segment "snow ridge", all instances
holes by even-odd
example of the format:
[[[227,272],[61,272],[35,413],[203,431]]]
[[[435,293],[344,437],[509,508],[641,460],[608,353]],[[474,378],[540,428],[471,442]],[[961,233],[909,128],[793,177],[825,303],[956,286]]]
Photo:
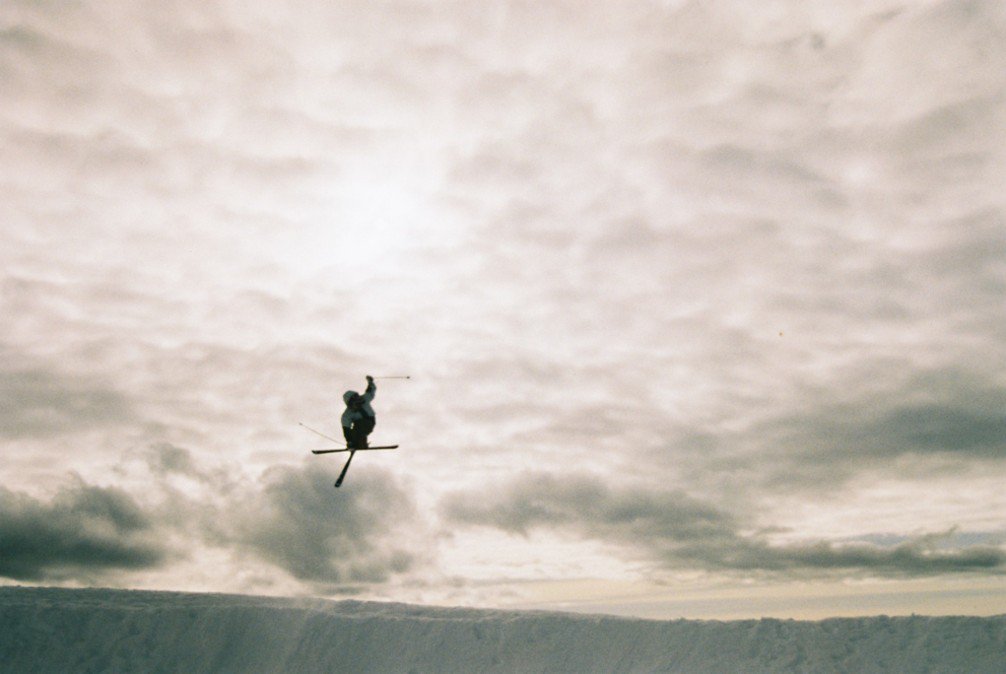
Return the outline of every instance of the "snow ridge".
[[[1006,656],[1006,617],[874,617],[811,622],[769,619],[737,621],[657,621],[571,614],[426,607],[400,604],[229,595],[110,590],[0,587],[0,668],[13,672],[71,672],[174,671],[199,672],[737,672],[1002,672]]]

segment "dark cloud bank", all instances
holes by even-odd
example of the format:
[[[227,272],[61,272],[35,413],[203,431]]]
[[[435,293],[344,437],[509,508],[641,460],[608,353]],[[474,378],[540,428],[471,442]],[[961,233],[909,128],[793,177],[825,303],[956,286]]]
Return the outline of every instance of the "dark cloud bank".
[[[0,576],[17,580],[32,581],[90,577],[102,572],[119,569],[138,569],[155,567],[166,560],[171,551],[157,538],[154,520],[125,492],[79,484],[59,492],[52,501],[46,502],[0,487]]]
[[[766,421],[749,434],[765,441],[759,458],[740,459],[738,463],[758,463],[762,475],[778,488],[822,490],[838,488],[859,476],[874,475],[926,476],[935,471],[942,475],[963,474],[982,466],[997,471],[1006,455],[1006,391],[992,379],[951,368],[917,372],[902,383],[893,383],[888,390],[862,391],[851,401],[820,401],[807,409]]]
[[[838,495],[865,481],[890,480],[898,482],[947,479],[1001,473],[1006,454],[1006,390],[992,377],[957,367],[912,369],[902,364],[867,363],[854,365],[850,384],[825,390],[808,388],[802,398],[777,409],[769,409],[771,400],[756,408],[762,418],[739,428],[702,428],[695,424],[668,425],[664,428],[665,446],[645,453],[646,464],[660,467],[676,485],[704,493],[742,493],[745,498],[768,500],[779,494],[802,494],[816,499]],[[940,489],[934,481],[923,489]]]
[[[418,515],[409,495],[386,473],[360,468],[351,476],[352,486],[334,493],[332,466],[317,463],[273,468],[257,482],[234,476],[237,471],[201,467],[187,449],[161,442],[139,453],[151,476],[150,493],[157,495],[156,505],[143,505],[121,489],[90,486],[79,482],[58,492],[51,500],[39,499],[0,487],[0,577],[29,582],[71,580],[113,582],[116,572],[154,570],[190,555],[203,544],[274,565],[321,592],[350,592],[369,584],[379,584],[414,567],[419,553],[409,546],[409,532],[416,529]],[[202,485],[194,496],[171,485],[177,478]]]
[[[267,473],[263,490],[253,498],[236,529],[235,538],[240,545],[288,572],[300,580],[334,591],[347,584],[382,583],[395,574],[407,571],[415,561],[413,553],[397,544],[396,535],[402,525],[415,525],[416,512],[410,498],[388,475],[378,472],[360,471],[352,476],[352,487],[333,493],[333,471],[315,465],[302,468],[279,468]]]
[[[583,538],[624,545],[666,569],[695,569],[746,572],[776,572],[816,574],[839,572],[905,577],[964,572],[1000,573],[1006,569],[1006,553],[996,547],[978,544],[949,550],[941,546],[948,537],[923,536],[884,546],[868,542],[773,545],[762,533],[750,532],[744,519],[679,491],[658,491],[609,486],[598,478],[584,476],[561,478],[542,473],[529,473],[488,495],[484,492],[458,492],[445,499],[441,513],[453,524],[491,527],[514,534],[526,534],[533,529],[562,530]]]
[[[160,568],[192,551],[175,548],[180,540],[225,549],[273,565],[322,593],[358,592],[364,586],[381,584],[419,567],[427,549],[416,533],[424,523],[410,495],[394,478],[380,471],[360,470],[354,474],[351,487],[333,494],[333,469],[318,463],[279,467],[266,472],[259,482],[223,483],[225,472],[201,470],[187,450],[166,444],[152,447],[145,455],[156,485],[182,474],[208,486],[213,496],[183,497],[175,490],[161,506],[145,508],[124,491],[77,484],[62,490],[48,502],[0,487],[0,577],[28,582],[109,579],[117,572]],[[619,547],[665,571],[693,569],[751,574],[820,576],[840,574],[915,577],[955,573],[1001,574],[1006,568],[1006,554],[987,537],[952,532],[912,537],[875,535],[842,542],[775,543],[747,517],[679,490],[659,490],[611,485],[594,476],[525,473],[488,494],[485,490],[455,492],[442,499],[439,515],[452,527],[484,526],[520,536],[544,528]]]

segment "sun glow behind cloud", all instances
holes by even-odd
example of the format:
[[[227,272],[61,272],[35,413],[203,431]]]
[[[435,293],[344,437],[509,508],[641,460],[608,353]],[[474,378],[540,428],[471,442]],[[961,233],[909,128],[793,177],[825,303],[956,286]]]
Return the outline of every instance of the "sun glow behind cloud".
[[[321,272],[332,272],[351,283],[354,278],[400,267],[404,255],[421,241],[423,236],[433,228],[434,219],[429,204],[432,195],[421,182],[421,176],[397,175],[392,171],[380,171],[381,161],[373,160],[366,163],[357,160],[344,168],[346,175],[318,188],[325,192],[316,198],[313,204],[302,209],[303,222],[284,233],[282,243],[267,251],[295,278],[302,280],[309,279]]]

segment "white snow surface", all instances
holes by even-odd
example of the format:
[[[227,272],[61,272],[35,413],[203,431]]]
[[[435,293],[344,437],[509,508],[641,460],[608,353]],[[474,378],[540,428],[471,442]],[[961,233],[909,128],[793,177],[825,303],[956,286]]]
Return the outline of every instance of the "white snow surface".
[[[683,672],[1006,672],[1006,617],[877,617],[832,619],[815,622],[770,619],[735,621],[662,621],[544,612],[441,608],[388,603],[119,590],[0,587],[0,671],[11,672]]]

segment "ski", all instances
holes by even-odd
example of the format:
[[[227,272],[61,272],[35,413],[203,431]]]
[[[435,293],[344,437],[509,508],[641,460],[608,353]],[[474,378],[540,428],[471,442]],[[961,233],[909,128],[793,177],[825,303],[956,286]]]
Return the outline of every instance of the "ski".
[[[349,456],[339,476],[334,484],[336,488],[340,487],[345,478],[352,460],[355,455],[356,451],[381,450],[390,450],[398,448],[398,445],[385,445],[383,446],[374,446],[359,448],[335,448],[315,449],[310,451],[314,454],[325,454],[341,452],[350,452]],[[336,443],[342,442],[340,440],[325,434],[300,422],[298,424],[307,430],[319,436]]]
[[[396,444],[397,445],[375,446],[371,446],[363,448],[336,448],[316,449],[310,450],[312,454],[325,454],[341,452],[376,450],[389,450],[398,448],[400,446]]]
[[[350,450],[350,454],[345,465],[337,479],[334,484],[335,488],[339,488],[341,485],[345,477],[351,462],[357,450],[353,449],[354,450]]]

